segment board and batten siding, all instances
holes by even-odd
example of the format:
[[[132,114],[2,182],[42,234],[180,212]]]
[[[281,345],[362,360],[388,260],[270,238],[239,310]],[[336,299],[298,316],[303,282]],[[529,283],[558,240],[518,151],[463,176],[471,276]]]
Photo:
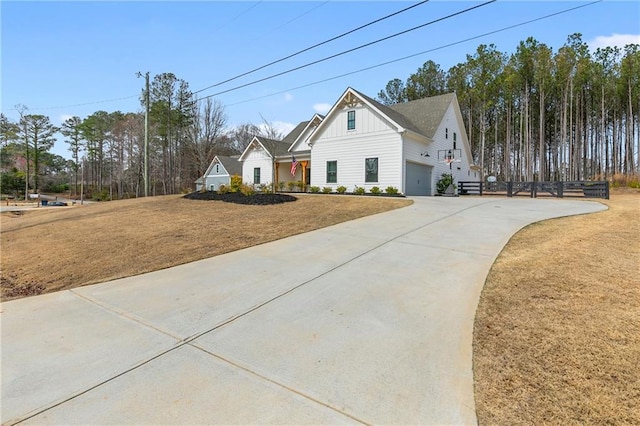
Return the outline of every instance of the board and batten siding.
[[[470,166],[473,164],[469,143],[464,129],[460,127],[463,122],[461,116],[457,117],[457,112],[452,102],[449,106],[434,136],[434,144],[436,156],[437,156],[437,150],[449,149],[453,149],[453,134],[456,133],[457,137],[457,141],[456,148],[461,150],[461,162],[451,164],[451,168],[445,163],[436,163],[434,170],[434,177],[436,183],[444,172],[452,174],[456,183],[460,181],[475,181],[479,180],[479,172],[472,170]],[[446,138],[446,129],[448,129],[448,138]]]
[[[260,183],[263,184],[270,185],[272,181],[272,159],[263,149],[253,149],[248,154],[243,163],[242,170],[242,177],[243,183],[253,184],[254,168],[260,168]]]
[[[407,136],[403,138],[404,155],[403,168],[403,182],[406,182],[406,161],[432,166],[432,195],[437,192],[437,183],[443,173],[449,173],[453,175],[456,183],[460,181],[475,181],[479,179],[479,172],[475,171],[470,168],[472,161],[469,157],[470,153],[465,131],[459,127],[461,122],[456,116],[455,106],[451,104],[448,108],[432,140],[426,143]],[[461,149],[462,161],[458,163],[452,163],[451,168],[445,163],[438,162],[438,150],[444,150],[453,149],[453,133],[457,135],[456,149]],[[446,136],[447,132],[448,128],[448,139]]]
[[[374,185],[383,190],[389,185],[401,189],[402,161],[402,145],[400,135],[393,129],[378,115],[361,105],[354,108],[344,108],[326,123],[320,134],[316,135],[311,153],[311,184],[321,187],[332,187],[334,191],[339,186],[346,186],[348,192],[353,191],[356,186],[365,188],[368,192]],[[378,182],[372,183],[365,183],[365,158],[378,158]],[[326,161],[337,161],[337,183],[326,183]],[[356,121],[354,130],[347,130],[347,111],[356,110]]]

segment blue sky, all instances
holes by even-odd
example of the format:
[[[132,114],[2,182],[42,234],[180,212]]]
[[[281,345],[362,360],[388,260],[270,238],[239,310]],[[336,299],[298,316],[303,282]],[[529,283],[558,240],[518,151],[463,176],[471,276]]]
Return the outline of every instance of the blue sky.
[[[320,42],[416,3],[403,1],[208,1],[188,2],[154,1],[69,2],[53,1],[4,1],[0,2],[1,24],[1,107],[4,114],[17,121],[16,104],[27,105],[30,113],[47,114],[56,126],[73,114],[84,118],[97,110],[129,112],[142,110],[138,98],[144,82],[136,73],[149,71],[151,76],[169,71],[189,83],[191,90],[196,91]],[[215,97],[225,106],[230,126],[246,122],[260,123],[263,118],[284,129],[309,118],[316,112],[326,112],[348,85],[373,97],[393,78],[405,79],[427,60],[433,60],[445,70],[462,61],[481,44],[494,44],[503,52],[512,53],[519,42],[530,36],[556,50],[564,44],[568,35],[579,32],[591,47],[640,43],[640,2],[607,0],[550,18],[445,48],[437,49],[448,44],[588,3],[580,1],[500,1],[319,64]],[[234,81],[199,93],[202,97],[287,70],[477,5],[483,2],[432,0],[408,11],[328,44]],[[294,88],[431,49],[437,50],[378,68],[299,89]],[[70,157],[61,136],[53,149],[56,154]]]

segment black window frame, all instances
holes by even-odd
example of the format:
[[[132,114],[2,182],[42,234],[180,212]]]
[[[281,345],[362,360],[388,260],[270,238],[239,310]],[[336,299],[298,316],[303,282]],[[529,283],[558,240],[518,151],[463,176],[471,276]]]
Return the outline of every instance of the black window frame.
[[[326,183],[337,183],[337,160],[326,161]],[[335,166],[333,170],[330,169],[330,165],[331,165]]]
[[[378,183],[379,167],[379,157],[372,157],[368,158],[365,158],[365,183]],[[370,162],[375,165],[375,171],[369,167]]]
[[[348,111],[347,112],[347,130],[355,130],[356,122],[356,111],[354,110],[350,110]]]
[[[254,184],[260,184],[261,176],[261,168],[259,167],[255,167],[254,170],[253,181],[254,179]]]

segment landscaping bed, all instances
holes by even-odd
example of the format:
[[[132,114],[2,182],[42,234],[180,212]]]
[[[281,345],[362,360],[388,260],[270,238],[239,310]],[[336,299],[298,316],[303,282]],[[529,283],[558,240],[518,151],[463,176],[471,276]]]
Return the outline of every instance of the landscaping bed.
[[[194,200],[212,200],[221,201],[238,204],[251,205],[271,205],[295,201],[298,199],[293,196],[285,194],[261,194],[245,195],[240,192],[219,193],[214,191],[207,191],[205,192],[195,192],[185,195],[184,198]]]

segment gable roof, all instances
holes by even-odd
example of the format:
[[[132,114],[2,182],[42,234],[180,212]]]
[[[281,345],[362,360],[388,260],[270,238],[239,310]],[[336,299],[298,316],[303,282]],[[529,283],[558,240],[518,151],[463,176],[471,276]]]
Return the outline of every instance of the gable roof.
[[[433,138],[449,106],[455,97],[455,92],[445,94],[398,104],[390,105],[388,108],[405,117],[417,128],[418,132],[430,138]]]
[[[216,156],[220,162],[227,171],[230,176],[237,175],[242,175],[242,164],[238,160],[238,156],[229,157],[231,156]]]
[[[306,121],[301,123],[297,126],[295,130],[303,125],[302,129],[296,136],[291,143],[288,149],[288,152],[292,152],[294,146],[298,144],[300,138],[306,131],[310,126],[316,126],[324,120],[325,116],[317,113],[315,113],[311,120]]]
[[[291,146],[305,129],[309,122],[310,121],[303,121],[298,124],[293,130],[286,135],[282,141],[282,142],[286,142],[289,146]]]
[[[432,139],[448,108],[455,96],[455,92],[445,94],[392,105],[384,105],[355,90],[355,92],[374,106],[381,112],[397,124],[404,128]]]
[[[244,161],[247,154],[256,144],[262,147],[272,158],[277,156],[286,154],[289,146],[289,144],[285,142],[267,138],[260,136],[254,136],[250,143],[249,143],[240,157],[238,161]]]
[[[455,92],[446,94],[388,106],[382,104],[362,93],[350,87],[349,86],[330,110],[327,116],[332,115],[345,101],[348,104],[358,102],[365,104],[370,108],[378,113],[396,127],[397,132],[409,131],[426,138],[433,139],[438,126],[443,118],[450,104],[455,98]],[[314,133],[318,132],[325,124],[328,120],[323,120]]]

